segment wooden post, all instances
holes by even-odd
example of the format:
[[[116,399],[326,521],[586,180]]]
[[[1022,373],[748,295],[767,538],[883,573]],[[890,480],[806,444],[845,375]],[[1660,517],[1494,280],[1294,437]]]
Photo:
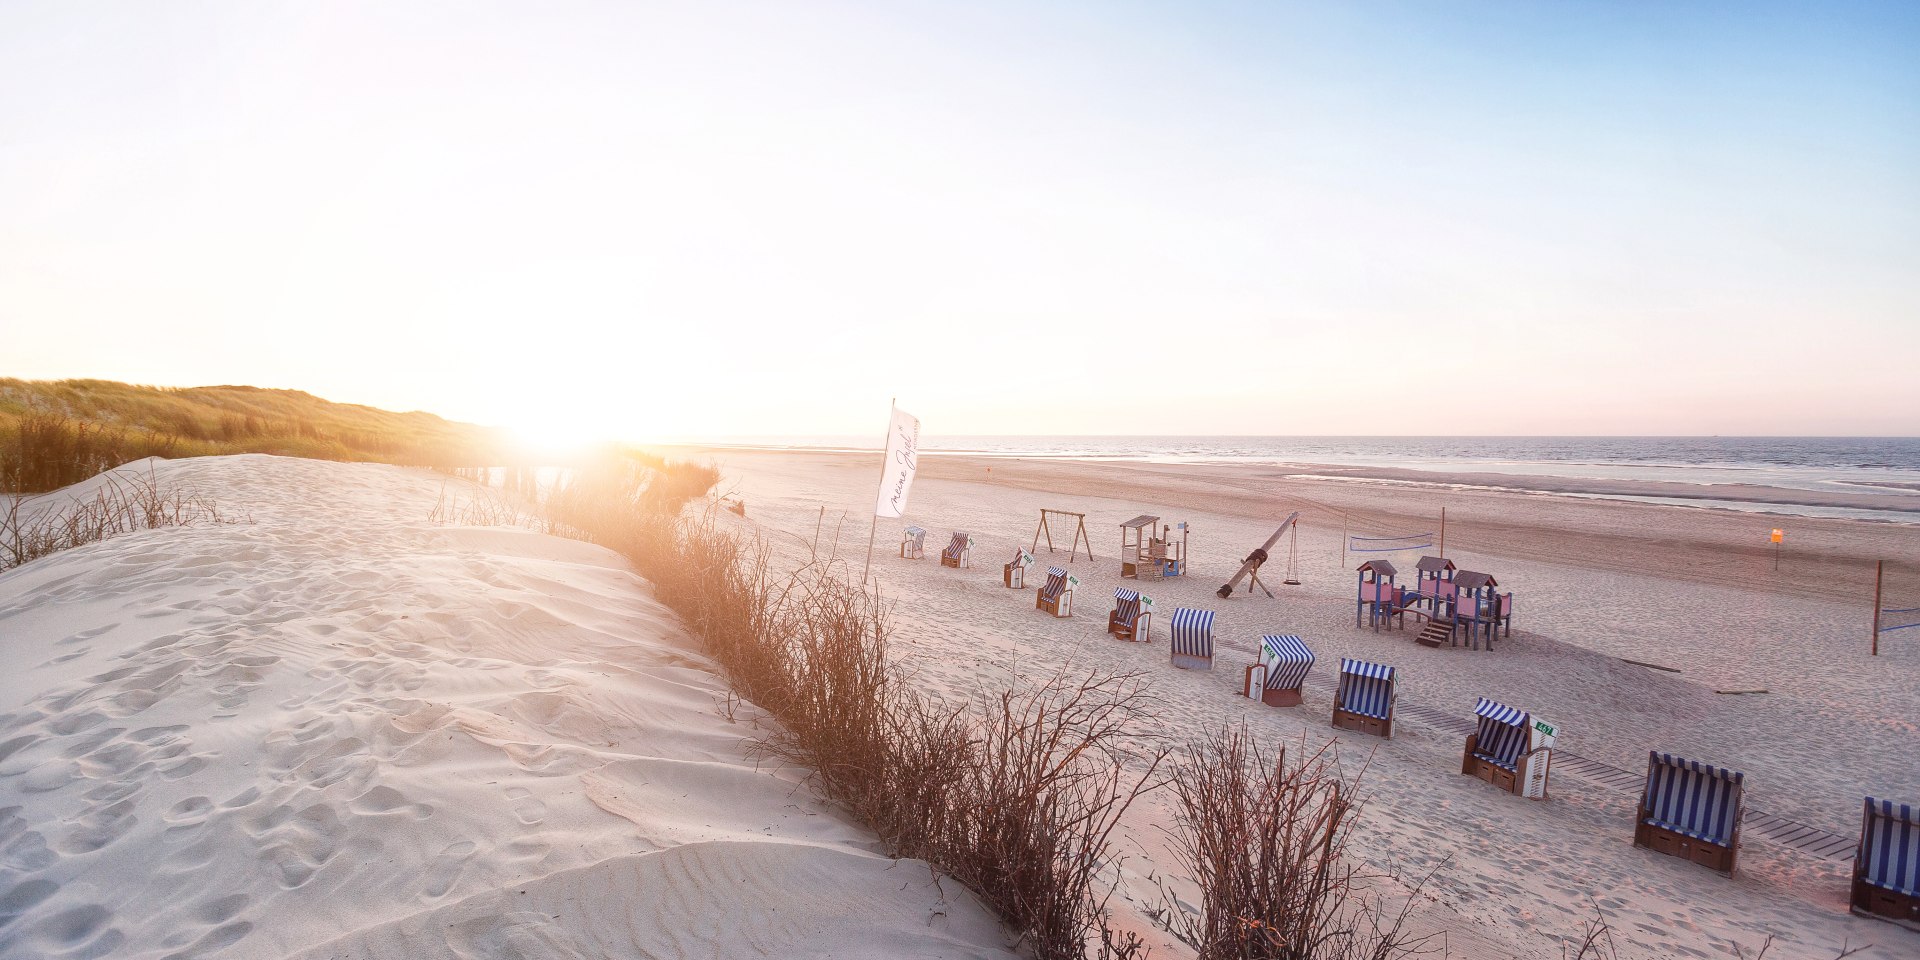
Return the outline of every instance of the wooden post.
[[[1444,560],[1446,556],[1445,546],[1446,542],[1446,508],[1442,506],[1440,516],[1439,553],[1439,558]]]
[[[813,553],[817,558],[819,539],[824,517],[824,504],[821,504],[816,523],[816,533],[813,544]]]
[[[1342,516],[1343,524],[1342,529],[1341,552],[1341,557],[1342,569],[1345,569],[1347,545],[1348,545],[1348,516],[1343,512]]]
[[[1877,656],[1878,642],[1878,637],[1880,630],[1880,617],[1882,601],[1882,583],[1884,560],[1877,560],[1876,565],[1876,570],[1873,613],[1873,629],[1871,655]]]

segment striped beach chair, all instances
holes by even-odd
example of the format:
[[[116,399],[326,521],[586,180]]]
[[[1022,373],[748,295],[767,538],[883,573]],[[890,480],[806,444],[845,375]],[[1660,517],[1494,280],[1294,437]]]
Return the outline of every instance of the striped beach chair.
[[[1735,867],[1743,808],[1743,773],[1651,751],[1646,784],[1639,806],[1634,844],[1694,862],[1731,876]]]
[[[1259,662],[1248,668],[1246,693],[1249,698],[1260,700],[1269,706],[1282,707],[1298,705],[1301,701],[1301,689],[1315,659],[1312,652],[1299,637],[1292,635],[1262,635]]]
[[[927,530],[916,526],[908,526],[903,533],[903,539],[900,546],[900,556],[905,559],[924,559],[924,542]]]
[[[1118,587],[1114,592],[1115,609],[1110,612],[1108,628],[1109,633],[1122,639],[1149,643],[1151,611],[1144,609],[1143,597],[1136,591]]]
[[[1857,849],[1850,901],[1853,912],[1920,925],[1920,808],[1869,797],[1865,799],[1861,838]]]
[[[1394,667],[1343,657],[1332,718],[1333,726],[1391,739],[1393,711],[1396,695],[1396,671]]]
[[[1071,617],[1072,591],[1068,572],[1062,568],[1049,566],[1046,583],[1036,591],[1036,608],[1047,612],[1056,617]]]
[[[1024,583],[1024,574],[1027,567],[1027,556],[1024,550],[1017,547],[1013,559],[1003,566],[1003,582],[1007,588],[1022,588]]]
[[[1214,611],[1180,607],[1173,611],[1169,624],[1171,643],[1171,661],[1173,666],[1185,669],[1197,669],[1212,670]]]
[[[1461,774],[1475,776],[1512,793],[1522,794],[1525,783],[1531,718],[1528,713],[1486,698],[1478,698],[1474,713],[1478,720],[1477,731],[1466,738]]]
[[[957,531],[952,534],[951,542],[941,553],[940,562],[943,567],[959,568],[971,566],[970,559],[971,536],[963,531]]]

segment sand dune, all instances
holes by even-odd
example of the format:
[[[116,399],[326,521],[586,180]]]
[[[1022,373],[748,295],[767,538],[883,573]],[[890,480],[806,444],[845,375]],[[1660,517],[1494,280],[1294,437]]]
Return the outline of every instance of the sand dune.
[[[886,860],[870,834],[811,797],[795,772],[748,756],[756,716],[750,705],[724,715],[722,681],[622,560],[597,547],[516,530],[437,527],[426,522],[442,480],[397,468],[246,456],[158,463],[163,480],[193,487],[251,523],[147,531],[53,555],[0,577],[0,882],[0,957],[350,957],[1009,956],[997,924],[958,883],[934,884],[924,863]]]

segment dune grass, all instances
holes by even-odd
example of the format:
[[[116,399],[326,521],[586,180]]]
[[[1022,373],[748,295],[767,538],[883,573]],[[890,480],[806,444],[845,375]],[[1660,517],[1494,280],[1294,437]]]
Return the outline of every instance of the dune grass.
[[[53,490],[145,456],[178,457],[240,453],[261,453],[346,461],[370,461],[446,469],[503,463],[506,444],[498,431],[422,413],[397,413],[363,406],[333,403],[299,391],[237,386],[162,388],[96,380],[30,381],[0,378],[0,490],[23,493]]]

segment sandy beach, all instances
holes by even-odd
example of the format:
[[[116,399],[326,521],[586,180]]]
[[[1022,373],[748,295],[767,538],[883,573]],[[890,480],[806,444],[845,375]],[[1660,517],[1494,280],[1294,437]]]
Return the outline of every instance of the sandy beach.
[[[1852,849],[1820,856],[1802,845],[1857,836],[1861,796],[1920,797],[1920,642],[1889,633],[1878,658],[1868,656],[1873,559],[1890,560],[1888,605],[1920,595],[1920,539],[1909,526],[1853,521],[1800,519],[1480,489],[1450,491],[1284,478],[1268,468],[925,457],[907,521],[929,528],[927,560],[897,558],[902,521],[880,522],[873,575],[895,603],[896,650],[929,688],[956,695],[1066,668],[1144,670],[1162,701],[1157,722],[1140,737],[1184,740],[1214,724],[1245,722],[1267,738],[1312,746],[1333,737],[1349,770],[1364,766],[1368,806],[1355,847],[1371,864],[1416,879],[1430,871],[1417,921],[1444,936],[1453,956],[1551,958],[1598,906],[1628,957],[1749,957],[1771,935],[1771,957],[1831,957],[1844,945],[1874,944],[1862,957],[1920,956],[1920,934],[1846,912]],[[1436,530],[1440,507],[1448,508],[1447,554],[1464,568],[1492,573],[1517,595],[1513,634],[1492,652],[1416,646],[1407,632],[1354,628],[1355,558],[1341,559],[1342,526],[1363,537]],[[865,551],[877,455],[715,451],[728,490],[747,500],[749,525],[790,558],[808,555],[819,523],[821,547],[859,565]],[[1744,771],[1749,811],[1735,878],[1631,846],[1634,806],[1650,749]],[[1151,646],[1120,643],[1103,632],[1118,574],[1119,523],[1142,512],[1192,524],[1193,575],[1145,587],[1163,612],[1179,604],[1215,610],[1219,652],[1211,674],[1170,668],[1163,626]],[[1463,724],[1481,695],[1531,710],[1563,725],[1550,800],[1530,803],[1458,774]],[[1068,563],[1067,534],[1039,562],[1065,565],[1082,580],[1073,619],[1057,620],[1034,611],[1031,592],[1003,589],[1000,564],[1033,541],[1040,507],[1085,512],[1096,559]],[[1343,655],[1400,667],[1400,718],[1390,742],[1330,729],[1331,680]],[[1300,634],[1319,656],[1301,707],[1271,709],[1236,695],[1255,642],[1266,631]],[[1131,812],[1121,890],[1139,914],[1162,905],[1158,881],[1180,891],[1165,850],[1166,797]],[[1277,598],[1212,593],[1291,510],[1302,510],[1297,588],[1276,586]],[[954,528],[974,535],[974,569],[944,570],[933,556]],[[1776,572],[1766,532],[1777,524],[1790,536]],[[1160,934],[1155,953],[1178,956],[1183,948]],[[1392,556],[1406,570],[1416,555]]]
[[[957,884],[935,885],[926,864],[884,858],[873,835],[812,798],[799,772],[749,754],[758,716],[750,704],[731,704],[712,666],[620,558],[601,548],[522,530],[441,526],[428,521],[446,478],[394,467],[246,456],[153,463],[161,480],[212,498],[242,523],[146,531],[62,552],[0,575],[0,637],[8,666],[0,680],[0,956],[19,959],[91,957],[515,958],[739,956],[1010,957],[998,923]]]

